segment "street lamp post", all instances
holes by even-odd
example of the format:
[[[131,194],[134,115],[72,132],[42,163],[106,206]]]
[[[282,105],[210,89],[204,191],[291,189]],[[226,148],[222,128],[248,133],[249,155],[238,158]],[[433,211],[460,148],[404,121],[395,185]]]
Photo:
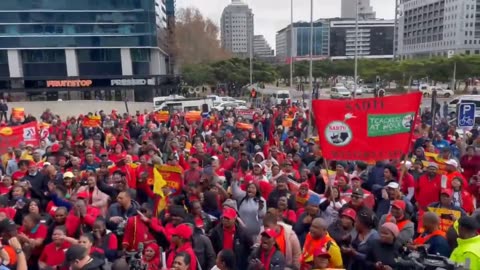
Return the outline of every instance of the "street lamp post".
[[[358,79],[358,33],[359,29],[358,25],[359,9],[359,0],[356,0],[356,8],[355,27],[355,41],[354,60],[354,84],[352,97],[355,98],[356,94]]]
[[[293,88],[293,48],[294,33],[293,18],[293,0],[291,0],[291,15],[290,34],[290,82],[290,88]]]
[[[313,124],[312,115],[313,117],[312,111],[313,89],[313,45],[314,39],[313,37],[314,33],[313,12],[313,0],[311,0],[310,20],[310,53],[309,80],[309,85],[311,93],[310,94],[310,100],[308,109],[310,114],[309,119],[308,133],[308,137],[311,137]]]

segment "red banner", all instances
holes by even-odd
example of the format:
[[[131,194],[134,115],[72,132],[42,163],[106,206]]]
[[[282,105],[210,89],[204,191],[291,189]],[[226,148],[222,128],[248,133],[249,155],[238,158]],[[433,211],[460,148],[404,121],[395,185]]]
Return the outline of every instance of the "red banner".
[[[17,147],[21,142],[25,142],[25,144],[31,144],[34,146],[39,146],[39,138],[40,138],[38,130],[37,122],[33,122],[19,126],[5,127],[0,127],[0,153],[6,153],[9,146],[10,147]]]
[[[320,139],[320,144],[325,158],[335,160],[360,160],[364,161],[375,160],[396,159],[407,153],[409,149],[413,130],[412,126],[417,115],[421,101],[421,93],[413,93],[404,95],[338,101],[340,100],[314,100],[312,106],[316,125]]]
[[[180,166],[160,165],[162,166],[158,167],[158,171],[166,182],[166,186],[169,188],[172,195],[177,195],[181,194],[182,190],[183,179],[182,178],[183,172]]]
[[[90,116],[92,117],[85,116],[84,120],[83,118],[82,126],[85,127],[99,127],[101,124],[101,117],[99,116]]]

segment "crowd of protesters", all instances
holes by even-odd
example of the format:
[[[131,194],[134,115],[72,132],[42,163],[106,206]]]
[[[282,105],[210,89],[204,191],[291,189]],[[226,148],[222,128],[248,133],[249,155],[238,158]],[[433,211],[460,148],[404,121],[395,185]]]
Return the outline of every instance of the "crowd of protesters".
[[[240,270],[325,269],[380,270],[401,269],[396,260],[403,253],[427,245],[429,253],[448,257],[456,263],[466,264],[467,269],[480,269],[480,215],[475,211],[480,198],[480,138],[477,127],[461,136],[445,120],[435,127],[428,127],[429,110],[423,114],[424,123],[416,126],[411,155],[402,160],[374,161],[370,164],[357,161],[325,161],[316,139],[307,137],[308,119],[301,105],[257,108],[250,119],[233,111],[211,112],[197,121],[187,121],[183,113],[172,112],[166,121],[158,121],[154,113],[145,112],[132,115],[101,111],[82,116],[65,118],[47,110],[38,118],[28,116],[27,122],[38,121],[49,125],[48,136],[42,140],[39,147],[23,143],[11,146],[6,153],[1,153],[0,174],[0,233],[3,240],[0,246],[0,269],[27,269],[54,269],[133,269],[131,254],[141,253],[140,262],[146,269],[207,270]],[[182,173],[180,188],[174,190],[164,186],[166,205],[161,207],[161,199],[147,180],[162,163],[179,169]],[[82,119],[95,115],[101,118],[98,127],[84,127]],[[22,124],[3,121],[2,126]],[[249,123],[248,128],[240,127],[237,123]]]

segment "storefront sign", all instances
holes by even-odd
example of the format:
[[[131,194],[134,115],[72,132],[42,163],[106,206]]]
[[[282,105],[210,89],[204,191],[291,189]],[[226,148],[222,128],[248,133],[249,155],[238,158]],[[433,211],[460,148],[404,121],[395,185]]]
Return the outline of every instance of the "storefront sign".
[[[51,88],[70,87],[90,87],[92,84],[92,80],[50,80],[52,81],[47,81],[47,87]]]
[[[138,86],[155,85],[155,78],[151,78],[149,79],[119,79],[111,80],[111,86]]]

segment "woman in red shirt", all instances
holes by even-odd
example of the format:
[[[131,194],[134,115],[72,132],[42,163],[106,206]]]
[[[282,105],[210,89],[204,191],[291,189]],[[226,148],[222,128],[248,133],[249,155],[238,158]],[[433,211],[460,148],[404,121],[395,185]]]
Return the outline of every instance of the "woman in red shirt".
[[[11,191],[12,187],[12,182],[13,182],[11,177],[6,175],[4,177],[3,175],[2,181],[0,184],[0,195],[5,195],[9,193]]]
[[[477,174],[480,170],[480,156],[475,154],[475,147],[473,146],[468,146],[466,149],[466,154],[461,158],[460,163],[460,164],[463,169],[463,175],[467,181],[469,181],[473,175]]]
[[[18,237],[24,247],[26,245],[31,248],[31,255],[28,261],[29,268],[38,265],[38,260],[43,250],[43,242],[47,237],[48,229],[45,225],[40,223],[42,217],[38,214],[30,213],[23,218],[22,226],[19,229]]]
[[[54,230],[52,236],[53,242],[46,245],[39,259],[39,265],[40,269],[44,269],[49,267],[55,270],[58,266],[62,266],[65,260],[65,251],[69,248],[71,244],[65,240],[66,232],[65,227],[61,226],[57,226]]]

